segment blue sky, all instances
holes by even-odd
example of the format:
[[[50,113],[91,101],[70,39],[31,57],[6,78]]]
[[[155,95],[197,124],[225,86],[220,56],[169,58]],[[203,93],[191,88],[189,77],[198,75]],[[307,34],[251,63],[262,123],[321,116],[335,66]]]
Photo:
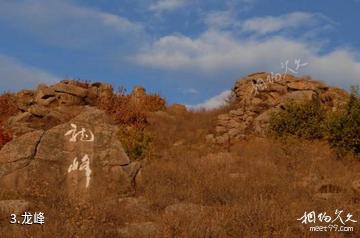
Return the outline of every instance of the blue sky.
[[[33,88],[39,83],[49,84],[66,77],[79,78],[85,80],[110,82],[115,87],[122,85],[130,90],[135,85],[144,85],[149,92],[158,92],[171,103],[177,102],[189,105],[216,106],[226,96],[236,80],[250,73],[261,71],[284,73],[286,60],[289,68],[296,69],[295,60],[299,59],[307,65],[296,70],[298,75],[310,75],[314,78],[347,89],[351,85],[360,83],[360,33],[357,26],[360,21],[360,0],[300,0],[296,1],[274,0],[87,0],[0,0],[0,89],[13,91],[25,88]]]

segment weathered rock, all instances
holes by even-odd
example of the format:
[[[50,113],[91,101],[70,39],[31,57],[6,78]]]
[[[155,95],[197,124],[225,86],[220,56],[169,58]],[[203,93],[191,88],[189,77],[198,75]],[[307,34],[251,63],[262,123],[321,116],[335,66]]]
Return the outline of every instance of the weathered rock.
[[[102,100],[110,100],[113,95],[113,90],[111,85],[101,83],[87,84],[72,80],[64,80],[53,86],[39,85],[35,91],[23,90],[15,95],[15,101],[17,106],[20,111],[17,115],[10,117],[4,126],[14,132],[16,137],[34,129],[36,130],[41,129],[45,130],[68,121],[79,114],[80,114],[84,106],[87,105],[95,106],[103,102]]]
[[[99,184],[107,183],[116,187],[119,191],[128,189],[131,185],[131,181],[121,167],[130,163],[129,159],[125,153],[117,137],[117,128],[106,123],[109,119],[102,111],[92,108],[88,108],[87,110],[72,120],[68,123],[57,126],[47,131],[44,135],[39,145],[36,159],[40,167],[45,166],[50,163],[59,165],[48,168],[45,173],[50,177],[55,178],[54,184],[59,178],[67,180],[68,184],[66,189],[73,190],[79,187],[86,188],[90,188],[91,192],[99,192],[104,187]],[[84,162],[88,163],[91,170],[91,174],[87,176],[87,172],[78,170],[71,171],[70,167],[77,163],[81,166]],[[74,175],[71,179],[67,179],[65,174]]]
[[[320,82],[310,80],[307,78],[300,78],[290,75],[271,74],[262,72],[249,75],[236,82],[232,92],[235,97],[234,109],[225,114],[218,116],[215,132],[214,139],[217,143],[228,143],[230,138],[230,140],[235,139],[240,135],[242,136],[247,133],[253,133],[259,135],[264,135],[270,119],[270,112],[276,111],[280,108],[284,109],[284,105],[290,101],[301,104],[311,101],[318,101],[326,106],[331,110],[335,110],[343,105],[348,95],[345,91],[329,87]]]
[[[135,180],[135,188],[140,188],[144,187],[144,182],[145,182],[142,170],[141,168],[136,175]]]
[[[82,98],[78,96],[66,93],[57,93],[57,101],[58,101],[60,105],[70,106],[75,105],[80,105],[84,104],[84,102]]]
[[[244,115],[244,111],[242,109],[238,109],[236,110],[232,110],[228,113],[232,116],[243,116]]]
[[[20,110],[25,111],[27,110],[29,106],[31,106],[34,102],[34,92],[30,90],[23,90],[16,94],[16,104]]]
[[[8,174],[12,173],[25,167],[34,159],[39,143],[44,133],[43,131],[37,131],[28,133],[20,137],[15,138],[4,146],[0,151],[0,178]]]
[[[215,130],[217,133],[224,133],[228,131],[228,127],[227,129],[226,124],[223,125],[225,126],[221,126],[221,125],[216,127]]]
[[[79,97],[83,98],[87,96],[87,90],[81,87],[79,87],[73,84],[64,81],[53,86],[54,91],[56,92],[68,94]]]
[[[260,134],[264,133],[267,127],[270,120],[271,116],[272,115],[277,112],[281,110],[277,108],[273,108],[264,112],[257,117],[255,118],[254,123],[254,127],[256,132]]]
[[[56,95],[54,89],[49,87],[45,85],[39,85],[36,91],[35,100],[36,103],[43,106],[47,106],[51,104],[52,102],[56,100]]]
[[[49,109],[43,106],[38,105],[35,105],[31,106],[28,110],[28,112],[35,116],[42,117],[43,117],[49,114]]]
[[[11,128],[11,131],[14,137],[18,137],[31,132],[37,131],[37,129],[32,128],[28,127],[28,125],[24,123],[15,123],[17,124],[13,124]]]
[[[21,112],[16,115],[10,118],[9,117],[8,123],[11,127],[16,124],[19,123],[25,122],[29,120],[31,118],[32,114],[29,112]]]
[[[139,164],[132,164],[124,151],[118,136],[118,128],[110,124],[112,120],[103,111],[90,107],[84,107],[82,113],[68,122],[54,127],[44,132],[38,131],[18,137],[4,146],[0,153],[0,187],[8,189],[17,189],[22,192],[41,186],[43,193],[52,191],[54,187],[67,194],[69,198],[76,200],[85,200],[92,197],[96,197],[106,194],[116,197],[132,191],[134,178],[139,169]]]
[[[238,136],[239,135],[243,135],[245,132],[245,125],[242,126],[244,127],[236,128],[229,129],[228,133],[227,134],[231,137],[229,138],[234,138]]]
[[[297,103],[305,103],[315,99],[316,95],[317,94],[313,91],[309,90],[304,90],[306,91],[297,91],[291,92],[285,95],[282,99],[283,102],[291,101]]]
[[[137,161],[130,163],[126,165],[123,165],[123,169],[128,175],[134,187],[135,185],[136,187],[136,178],[142,167],[140,162],[135,162]]]
[[[319,82],[315,81],[305,80],[300,80],[292,82],[291,82],[287,84],[287,87],[291,89],[298,90],[311,90],[322,89],[326,89],[327,87],[323,84]]]

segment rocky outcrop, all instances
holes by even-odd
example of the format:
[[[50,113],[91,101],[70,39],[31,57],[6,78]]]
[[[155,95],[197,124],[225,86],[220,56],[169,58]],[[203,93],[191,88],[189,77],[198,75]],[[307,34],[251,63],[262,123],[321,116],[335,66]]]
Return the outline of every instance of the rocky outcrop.
[[[13,190],[23,193],[27,191],[32,193],[40,188],[43,195],[54,192],[55,188],[65,193],[70,199],[79,200],[84,200],[103,195],[116,197],[133,191],[132,181],[140,168],[136,163],[131,163],[123,148],[119,139],[117,127],[110,124],[110,120],[104,111],[92,107],[84,107],[80,114],[68,122],[54,127],[46,131],[38,130],[18,137],[4,146],[0,153],[0,187],[4,190]]]
[[[44,129],[48,129],[52,127],[68,121],[81,113],[83,106],[88,105],[92,106],[96,105],[102,100],[109,98],[113,95],[113,90],[111,85],[99,83],[88,84],[72,80],[64,80],[52,86],[43,85],[39,85],[37,89],[33,91],[29,90],[23,90],[15,95],[17,108],[22,112],[10,118],[6,126],[12,130],[15,135],[21,135],[33,130]]]
[[[250,134],[254,134],[263,135],[267,126],[272,113],[283,110],[287,102],[304,103],[313,100],[317,100],[330,110],[335,110],[345,104],[348,95],[345,91],[335,88],[330,87],[320,82],[309,79],[296,77],[291,75],[281,75],[281,77],[275,77],[271,74],[263,72],[249,75],[236,82],[232,91],[235,100],[234,109],[227,113],[218,116],[217,125],[215,129],[215,133],[207,136],[208,142],[223,144],[235,139],[241,139]]]
[[[119,131],[122,125],[116,123],[111,111],[107,110],[107,106],[111,107],[115,104],[113,100],[122,99],[132,107],[138,106],[146,111],[144,104],[149,98],[155,100],[142,88],[137,87],[130,95],[115,94],[111,86],[106,84],[98,83],[91,84],[64,80],[52,86],[41,85],[35,90],[25,90],[18,93],[14,96],[19,113],[9,118],[4,118],[4,127],[13,133],[13,139],[0,148],[0,185],[2,197],[0,199],[0,215],[7,217],[13,213],[33,212],[39,209],[47,214],[53,211],[59,205],[61,216],[72,219],[71,223],[76,219],[70,217],[80,213],[85,218],[75,225],[86,223],[90,224],[94,218],[104,216],[103,223],[109,226],[108,230],[122,237],[156,237],[160,227],[152,221],[155,221],[149,202],[143,197],[136,198],[136,190],[143,182],[141,175],[142,161],[131,161],[123,149],[121,135],[126,136]],[[109,222],[108,214],[101,215],[108,209],[113,211],[118,223]]]
[[[35,131],[14,139],[13,141],[5,145],[0,152],[0,178],[8,174],[10,174],[25,167],[30,164],[30,163],[35,157],[37,150],[39,144],[42,136],[45,133],[42,131]]]

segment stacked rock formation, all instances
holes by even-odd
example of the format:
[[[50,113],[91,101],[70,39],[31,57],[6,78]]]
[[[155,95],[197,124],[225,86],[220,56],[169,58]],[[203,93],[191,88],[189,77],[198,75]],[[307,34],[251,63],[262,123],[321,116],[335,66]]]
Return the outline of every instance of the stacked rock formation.
[[[17,107],[21,111],[17,115],[9,120],[7,125],[17,136],[36,129],[48,129],[54,126],[67,121],[81,113],[83,106],[88,105],[92,106],[97,104],[100,99],[111,97],[113,93],[112,85],[110,85],[99,83],[87,84],[71,80],[64,80],[52,86],[40,85],[35,91],[29,90],[23,90],[15,95]]]
[[[7,120],[6,125],[14,134],[14,139],[0,149],[0,185],[3,191],[13,192],[25,195],[35,192],[43,193],[44,196],[53,192],[54,188],[64,192],[70,198],[85,200],[101,194],[110,194],[116,197],[133,192],[135,177],[140,169],[140,163],[130,161],[123,148],[119,136],[119,128],[114,124],[110,115],[96,107],[103,100],[113,97],[113,90],[110,85],[99,83],[88,84],[76,81],[64,80],[52,86],[41,85],[34,91],[24,90],[16,94],[15,98],[19,113]]]
[[[236,82],[232,92],[235,100],[234,109],[225,114],[219,115],[216,128],[215,133],[207,136],[209,142],[222,144],[226,143],[230,140],[244,138],[246,135],[253,134],[263,135],[267,127],[272,113],[284,109],[287,102],[291,101],[297,103],[304,103],[313,100],[317,100],[324,105],[330,110],[335,110],[345,104],[348,97],[347,93],[341,89],[330,87],[321,82],[316,81],[306,78],[301,78],[290,75],[277,75],[277,77],[268,73],[262,72],[249,75]]]

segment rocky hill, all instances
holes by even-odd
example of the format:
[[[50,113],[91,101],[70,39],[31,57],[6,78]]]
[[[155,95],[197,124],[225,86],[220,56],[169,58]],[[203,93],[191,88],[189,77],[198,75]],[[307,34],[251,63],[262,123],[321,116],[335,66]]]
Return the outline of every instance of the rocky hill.
[[[237,81],[232,91],[234,103],[233,109],[227,113],[218,116],[217,125],[215,130],[215,134],[208,135],[207,138],[210,142],[219,143],[219,144],[226,143],[230,140],[243,138],[247,135],[252,134],[263,135],[268,125],[271,114],[284,109],[287,102],[303,103],[311,101],[316,101],[333,111],[345,105],[349,97],[348,93],[338,88],[327,86],[326,84],[306,78],[297,77],[290,75],[273,75],[269,73],[256,73],[247,76]]]
[[[50,207],[52,200],[59,196],[76,206],[94,201],[107,203],[134,193],[135,180],[141,166],[139,162],[131,161],[125,152],[119,138],[119,127],[109,111],[99,109],[104,101],[109,103],[115,95],[111,85],[99,83],[88,84],[70,80],[65,80],[51,86],[41,85],[34,91],[24,90],[14,95],[14,101],[18,112],[4,123],[4,127],[13,133],[13,139],[2,147],[0,151],[0,180],[1,194],[16,194],[15,199],[0,201],[0,213],[17,211],[21,212],[29,208],[30,204],[34,204],[34,199],[40,200]],[[146,91],[140,87],[136,87],[128,97],[128,102],[135,106],[141,103],[142,99],[147,96]]]
[[[89,85],[75,81],[69,80],[65,80],[51,86],[43,85],[39,85],[36,90],[23,90],[15,95],[15,103],[20,112],[16,115],[8,120],[7,126],[13,130],[15,134],[23,134],[29,131],[40,129],[48,129],[58,124],[63,123],[80,114],[86,105],[91,106],[97,105],[101,99],[111,97],[113,93],[113,89],[111,85],[96,83]]]
[[[47,218],[47,227],[31,227],[31,237],[50,237],[55,233],[65,237],[269,237],[277,234],[281,237],[290,237],[294,234],[307,235],[305,228],[292,224],[307,208],[315,206],[314,202],[320,201],[330,207],[335,198],[351,199],[350,208],[358,206],[360,199],[359,179],[355,178],[360,165],[356,164],[349,167],[339,161],[331,160],[334,155],[328,145],[321,142],[299,142],[289,146],[263,137],[271,112],[284,110],[290,100],[299,103],[315,101],[334,111],[347,102],[349,95],[344,91],[313,80],[286,75],[275,76],[267,73],[256,73],[243,78],[235,83],[231,107],[207,112],[190,112],[182,105],[176,104],[166,108],[163,98],[148,95],[143,88],[137,87],[128,95],[116,94],[110,85],[99,83],[87,83],[65,80],[51,86],[41,85],[34,91],[25,90],[11,96],[15,107],[11,116],[1,120],[4,128],[12,132],[13,138],[0,149],[0,233],[15,234],[7,237],[20,237],[30,233],[28,228],[9,227],[8,220],[1,219],[12,213],[20,214],[26,211],[44,211]],[[238,142],[229,150],[207,143],[205,139],[209,142],[222,145],[230,140]],[[147,152],[152,155],[143,159],[139,157],[150,141],[154,144]],[[133,147],[134,159],[126,151],[124,141]],[[250,135],[256,135],[252,141],[240,140]],[[150,140],[145,133],[148,129],[151,135]],[[131,128],[140,133],[131,134]],[[216,131],[208,136],[209,131]]]

